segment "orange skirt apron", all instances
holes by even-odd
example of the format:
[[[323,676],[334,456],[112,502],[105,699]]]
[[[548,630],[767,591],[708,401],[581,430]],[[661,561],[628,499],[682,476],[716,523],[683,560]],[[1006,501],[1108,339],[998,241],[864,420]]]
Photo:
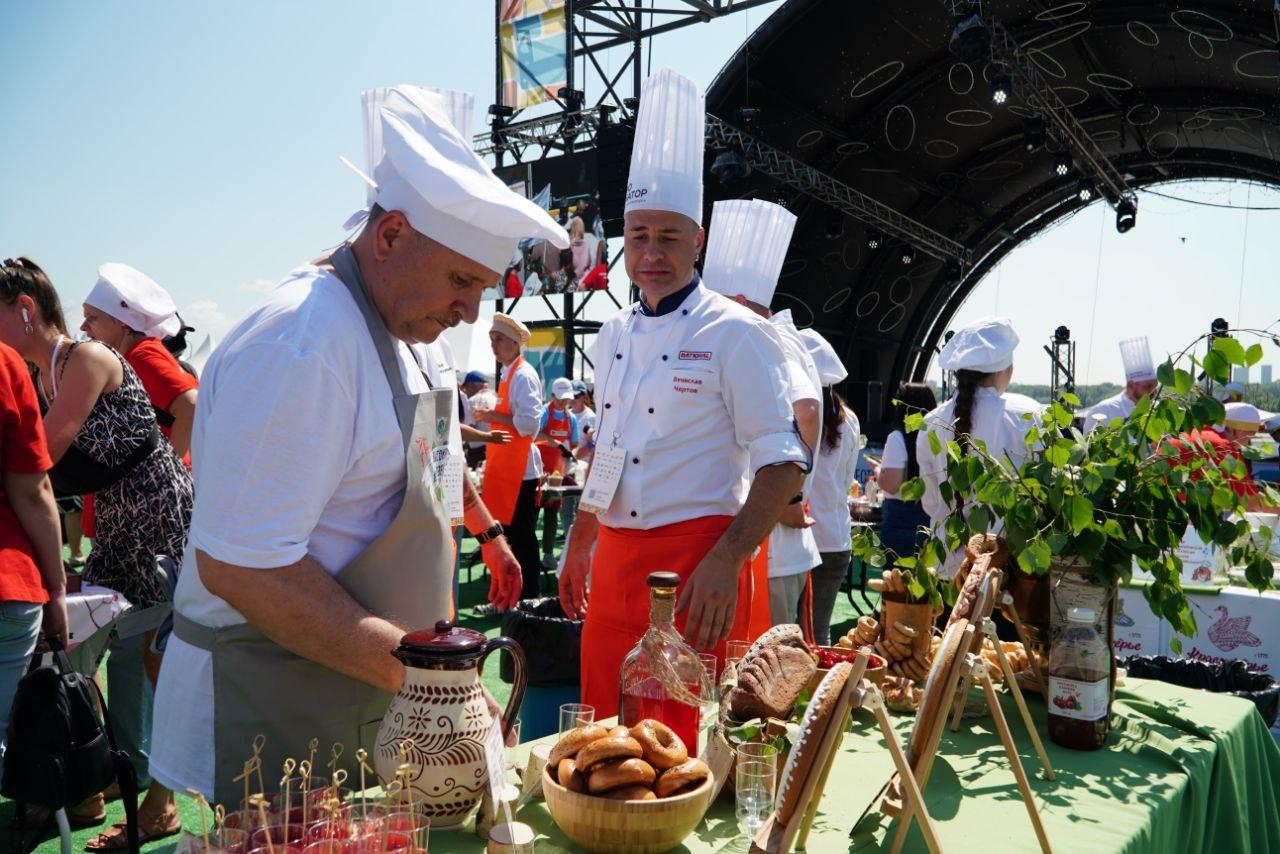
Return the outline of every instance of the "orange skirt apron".
[[[510,429],[511,441],[507,445],[487,444],[481,490],[481,496],[493,517],[503,525],[510,525],[528,462],[533,437],[519,435],[514,429]],[[524,361],[521,355],[504,373],[497,392],[498,402],[493,411],[510,416],[509,385],[510,378]]]
[[[652,571],[671,571],[685,581],[733,521],[732,516],[709,516],[648,530],[620,529],[601,526],[592,563],[589,605],[582,636],[581,661],[582,702],[594,706],[597,721],[617,715],[620,666],[648,628],[650,595],[646,577]],[[767,568],[763,585],[757,581],[754,564],[744,564],[739,576],[738,601],[729,640],[752,640],[769,627]],[[722,665],[726,646],[723,642],[712,651]],[[677,615],[677,628],[684,630],[684,615]]]

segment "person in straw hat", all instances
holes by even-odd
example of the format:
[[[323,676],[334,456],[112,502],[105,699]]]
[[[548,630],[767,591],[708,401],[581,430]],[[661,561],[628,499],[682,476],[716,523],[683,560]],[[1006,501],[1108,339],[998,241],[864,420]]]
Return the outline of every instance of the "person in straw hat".
[[[260,757],[265,775],[276,773],[286,758],[304,756],[309,739],[346,746],[338,763],[354,780],[357,748],[370,748],[377,721],[404,680],[404,666],[389,654],[406,632],[453,618],[451,522],[456,518],[459,474],[451,437],[457,414],[456,391],[432,381],[427,345],[456,323],[476,321],[482,292],[495,281],[520,240],[531,236],[567,248],[568,236],[544,211],[508,189],[477,156],[452,123],[442,98],[426,89],[396,86],[380,94],[376,122],[380,135],[369,213],[358,234],[318,262],[297,268],[232,330],[206,366],[192,440],[193,465],[200,474],[191,533],[175,598],[174,628],[156,697],[152,776],[174,789],[194,788],[215,802],[238,804],[244,793],[236,779],[258,733],[266,737]]]
[[[701,91],[690,81],[664,68],[643,84],[625,201],[624,247],[626,271],[642,298],[603,323],[596,341],[596,447],[559,585],[561,603],[570,616],[583,616],[582,697],[602,719],[617,712],[620,664],[648,626],[647,574],[658,568],[681,576],[677,624],[692,644],[722,658],[727,638],[748,640],[769,626],[766,591],[753,581],[749,558],[799,491],[811,459],[794,426],[783,352],[767,321],[702,285],[694,265],[705,241],[701,223],[705,108]]]
[[[536,529],[538,485],[543,473],[542,457],[534,444],[544,413],[542,383],[536,370],[523,358],[522,349],[529,343],[531,335],[527,327],[514,318],[500,312],[494,314],[490,337],[491,349],[503,369],[494,409],[473,409],[473,418],[490,424],[491,429],[510,431],[510,443],[490,445],[486,453],[481,494],[494,517],[503,525],[522,572],[521,598],[534,598],[540,595],[539,584],[541,569]]]

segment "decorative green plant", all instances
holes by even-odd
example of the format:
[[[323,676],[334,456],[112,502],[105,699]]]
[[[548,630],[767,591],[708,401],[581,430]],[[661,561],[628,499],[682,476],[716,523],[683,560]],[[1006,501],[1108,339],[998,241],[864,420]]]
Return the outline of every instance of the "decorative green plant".
[[[938,592],[929,570],[947,550],[961,549],[970,536],[992,530],[998,523],[1020,570],[1030,575],[1045,575],[1054,559],[1087,564],[1102,584],[1129,580],[1135,563],[1154,577],[1144,592],[1154,612],[1185,636],[1195,634],[1195,621],[1180,582],[1182,564],[1175,551],[1188,527],[1194,527],[1204,541],[1224,550],[1233,566],[1243,567],[1248,584],[1261,591],[1272,587],[1273,564],[1251,540],[1249,523],[1242,518],[1250,499],[1232,489],[1232,482],[1246,476],[1245,463],[1228,455],[1216,463],[1200,441],[1182,439],[1197,452],[1186,461],[1168,439],[1223,423],[1223,404],[1195,384],[1194,370],[1216,383],[1227,383],[1232,366],[1256,364],[1264,355],[1260,344],[1246,348],[1234,338],[1204,336],[1158,368],[1157,392],[1139,402],[1129,418],[1099,425],[1086,435],[1075,423],[1079,399],[1067,393],[1038,415],[1025,415],[1029,456],[1017,466],[1008,456],[996,460],[978,440],[965,452],[957,440],[944,441],[920,413],[907,416],[908,431],[926,430],[931,449],[947,456],[946,478],[939,488],[948,505],[965,496],[965,513],[952,513],[939,533],[931,534],[914,561],[898,561],[914,570],[922,595]],[[855,553],[874,564],[879,544],[864,535],[855,546]],[[903,483],[901,498],[918,501],[925,489],[919,478]],[[1267,485],[1257,484],[1266,503],[1280,507],[1280,494]],[[1195,347],[1207,338],[1213,342],[1202,360],[1191,354]],[[1261,456],[1248,447],[1240,450],[1247,459]],[[1178,366],[1187,359],[1192,370]]]

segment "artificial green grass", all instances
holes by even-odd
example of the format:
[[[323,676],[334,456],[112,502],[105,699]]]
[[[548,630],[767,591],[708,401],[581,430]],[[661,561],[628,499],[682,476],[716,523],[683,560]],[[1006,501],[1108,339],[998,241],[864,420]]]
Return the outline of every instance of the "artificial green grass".
[[[462,553],[464,557],[461,579],[457,624],[483,633],[490,637],[499,635],[501,615],[482,615],[476,612],[477,606],[487,603],[489,581],[482,564],[477,560],[468,577],[465,558],[476,550],[476,543],[469,538],[463,541]],[[73,832],[73,850],[81,852],[88,841],[124,817],[123,803],[117,800],[107,805],[107,817],[102,825]],[[832,638],[836,638],[852,626],[858,615],[845,595],[838,596],[832,620]],[[176,801],[184,828],[198,834],[201,826],[200,809],[195,802],[181,794]],[[495,661],[482,673],[482,681],[501,705],[505,705],[512,688],[499,679]],[[15,804],[0,797],[0,854],[12,851],[8,825],[15,813]],[[143,852],[172,852],[180,836],[174,836],[141,847]],[[47,835],[35,850],[41,854],[57,854],[61,848],[55,831]],[[543,589],[550,595],[554,589],[555,577],[549,572],[543,575]],[[561,538],[557,544],[557,555],[562,542]],[[206,822],[211,820],[206,811]],[[105,680],[105,666],[102,671]]]

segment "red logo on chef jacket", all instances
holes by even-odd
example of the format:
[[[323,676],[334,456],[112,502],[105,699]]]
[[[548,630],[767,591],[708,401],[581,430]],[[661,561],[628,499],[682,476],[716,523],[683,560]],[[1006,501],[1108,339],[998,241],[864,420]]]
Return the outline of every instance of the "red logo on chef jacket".
[[[712,351],[680,351],[678,355],[678,360],[689,361],[707,361],[711,359],[712,355]]]

